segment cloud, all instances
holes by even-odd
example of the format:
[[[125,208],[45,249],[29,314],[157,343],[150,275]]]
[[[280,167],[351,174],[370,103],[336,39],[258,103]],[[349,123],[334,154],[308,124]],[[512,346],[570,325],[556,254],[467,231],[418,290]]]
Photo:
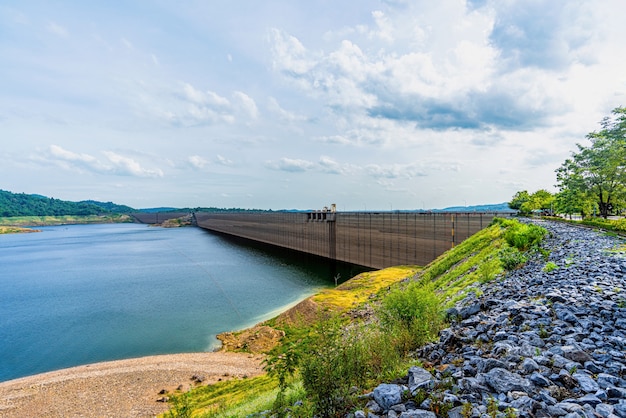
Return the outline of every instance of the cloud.
[[[113,173],[121,175],[128,175],[137,177],[154,178],[163,177],[163,172],[159,169],[153,170],[144,168],[135,160],[110,151],[103,151],[103,153],[108,159],[110,170]]]
[[[216,162],[221,165],[228,166],[233,165],[233,161],[223,156],[218,154],[217,156],[216,154]]]
[[[282,158],[277,161],[270,161],[266,162],[266,167],[275,170],[290,172],[302,172],[310,170],[316,167],[315,163],[306,160],[298,159]]]
[[[588,60],[586,45],[594,36],[594,31],[588,16],[593,15],[593,11],[589,6],[582,3],[563,0],[549,1],[551,2],[517,0],[504,4],[496,3],[497,17],[490,38],[493,45],[498,49],[505,68],[534,67],[552,70],[561,70],[576,61],[582,62]]]
[[[278,29],[271,30],[273,68],[311,98],[321,100],[336,120],[349,119],[364,125],[351,124],[345,128],[337,124],[338,132],[317,137],[324,141],[338,143],[356,143],[355,131],[368,129],[373,125],[368,119],[390,120],[393,124],[413,123],[417,130],[458,130],[489,131],[493,129],[526,131],[545,126],[553,119],[569,111],[559,86],[565,79],[556,80],[552,72],[590,59],[589,46],[592,35],[584,7],[578,3],[561,1],[550,3],[535,1],[488,2],[475,0],[463,8],[454,0],[433,3],[389,2],[387,10],[372,12],[373,24],[342,31],[344,37],[338,45],[327,51],[309,49],[296,37]],[[378,142],[395,141],[383,132]],[[384,46],[393,39],[393,49]],[[334,34],[327,34],[327,39],[332,40]]]
[[[39,159],[51,163],[55,164],[65,169],[70,170],[86,171],[99,174],[127,175],[136,177],[151,178],[163,177],[163,172],[159,169],[152,170],[142,167],[140,163],[131,158],[109,151],[103,151],[102,153],[106,158],[102,161],[89,154],[77,153],[67,150],[57,145],[51,145],[48,150],[47,156]]]
[[[194,168],[198,169],[202,169],[206,166],[208,162],[203,158],[202,157],[197,155],[193,155],[193,156],[188,157],[188,160]]]
[[[240,111],[244,113],[249,119],[254,120],[258,118],[259,114],[258,109],[254,100],[250,97],[244,93],[240,91],[236,91],[232,94]]]
[[[46,25],[46,29],[51,33],[62,38],[68,38],[69,36],[69,32],[66,28],[55,22],[50,22]]]
[[[365,172],[370,176],[379,179],[383,178],[388,179],[412,179],[416,177],[423,177],[428,175],[425,171],[419,164],[387,164],[383,165],[375,164],[371,164],[365,167]]]
[[[187,126],[192,125],[207,125],[223,123],[231,125],[238,121],[245,122],[257,120],[259,116],[258,108],[253,98],[241,91],[233,91],[231,100],[211,90],[200,90],[185,81],[175,95],[176,100],[169,105],[170,109],[159,113],[167,115],[166,119],[177,125]]]

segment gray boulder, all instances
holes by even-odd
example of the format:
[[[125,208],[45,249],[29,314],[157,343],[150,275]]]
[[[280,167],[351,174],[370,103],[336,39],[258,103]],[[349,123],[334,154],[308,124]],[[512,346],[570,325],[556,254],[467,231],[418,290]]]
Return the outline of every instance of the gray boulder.
[[[401,386],[396,385],[392,384],[382,384],[374,389],[373,393],[374,399],[378,405],[386,411],[390,409],[394,405],[398,404],[402,402],[402,390]]]
[[[513,373],[501,368],[494,368],[484,375],[486,383],[498,393],[506,393],[512,391],[519,391],[529,393],[533,391],[533,385],[528,379],[524,378],[517,374]]]

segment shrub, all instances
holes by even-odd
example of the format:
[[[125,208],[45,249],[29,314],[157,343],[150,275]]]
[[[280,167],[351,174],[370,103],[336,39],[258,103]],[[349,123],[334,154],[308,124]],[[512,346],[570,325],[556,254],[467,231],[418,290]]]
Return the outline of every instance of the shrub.
[[[527,260],[526,256],[517,249],[513,247],[505,247],[500,250],[498,254],[501,263],[504,269],[510,271],[515,269],[521,266],[528,261]]]
[[[426,285],[419,282],[412,282],[404,289],[395,289],[383,300],[379,315],[383,326],[397,336],[400,340],[409,345],[406,349],[414,349],[436,338],[444,323],[442,302],[430,284]],[[408,336],[409,341],[405,341]]]
[[[304,388],[309,398],[313,403],[315,412],[319,417],[329,417],[345,415],[354,404],[356,394],[353,388],[364,388],[388,372],[397,371],[401,358],[390,336],[378,330],[361,325],[344,330],[338,318],[334,318],[320,323],[317,328],[318,336],[309,346],[301,361],[301,374]]]
[[[532,224],[528,225],[528,224],[517,223],[510,226],[505,233],[504,237],[507,243],[512,247],[514,247],[520,251],[526,251],[534,247],[538,247],[540,243],[547,233],[546,229]]]

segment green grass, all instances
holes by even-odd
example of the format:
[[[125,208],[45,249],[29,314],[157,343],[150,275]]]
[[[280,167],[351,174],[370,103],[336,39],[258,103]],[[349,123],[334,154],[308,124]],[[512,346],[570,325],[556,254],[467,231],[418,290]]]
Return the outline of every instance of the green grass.
[[[241,417],[262,410],[271,408],[273,401],[276,396],[278,384],[276,379],[265,375],[247,379],[236,379],[205,386],[194,388],[187,392],[183,392],[170,396],[171,410],[161,416],[168,418],[188,417]]]
[[[550,272],[555,270],[558,269],[558,265],[556,263],[552,262],[547,262],[543,269],[544,272]]]

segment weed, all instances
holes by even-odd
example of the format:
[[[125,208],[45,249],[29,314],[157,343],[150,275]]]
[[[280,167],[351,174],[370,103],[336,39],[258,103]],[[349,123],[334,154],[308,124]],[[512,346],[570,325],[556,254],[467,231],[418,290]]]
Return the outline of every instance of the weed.
[[[434,392],[429,396],[430,402],[430,410],[437,416],[441,416],[445,417],[448,416],[448,412],[453,408],[452,402],[448,402],[443,400],[443,396],[444,396],[442,392]]]
[[[192,413],[191,402],[190,403],[191,398],[190,391],[188,391],[181,394],[172,396],[169,401],[171,405],[170,409],[165,415],[166,418],[190,418]]]
[[[497,399],[493,397],[489,397],[487,401],[487,413],[490,417],[495,418],[497,417],[498,413],[498,411],[499,403]]]
[[[469,418],[472,416],[473,412],[473,406],[470,402],[466,402],[462,404],[461,416],[464,418]]]
[[[514,418],[518,416],[515,409],[511,407],[507,407],[505,411],[505,417],[508,418]]]
[[[384,329],[400,336],[408,337],[405,348],[409,351],[418,347],[436,338],[444,324],[443,307],[439,298],[430,285],[424,285],[419,282],[412,282],[404,289],[394,289],[382,302],[382,306],[379,313]]]
[[[552,262],[547,262],[543,269],[541,269],[545,272],[550,272],[555,270],[558,269],[558,265],[556,263]]]
[[[498,254],[500,260],[504,269],[509,271],[514,270],[519,267],[523,265],[527,260],[526,256],[517,249],[513,247],[505,247],[500,250]]]
[[[539,327],[539,331],[538,333],[539,337],[543,339],[548,338],[549,334],[545,328],[546,327],[542,324],[540,324]]]
[[[289,382],[292,378],[297,369],[302,354],[294,343],[290,343],[282,346],[279,354],[274,354],[268,357],[264,362],[265,364],[264,369],[270,377],[276,377],[278,380],[279,391],[274,404],[274,410],[279,410],[285,406],[285,395],[289,386]]]

